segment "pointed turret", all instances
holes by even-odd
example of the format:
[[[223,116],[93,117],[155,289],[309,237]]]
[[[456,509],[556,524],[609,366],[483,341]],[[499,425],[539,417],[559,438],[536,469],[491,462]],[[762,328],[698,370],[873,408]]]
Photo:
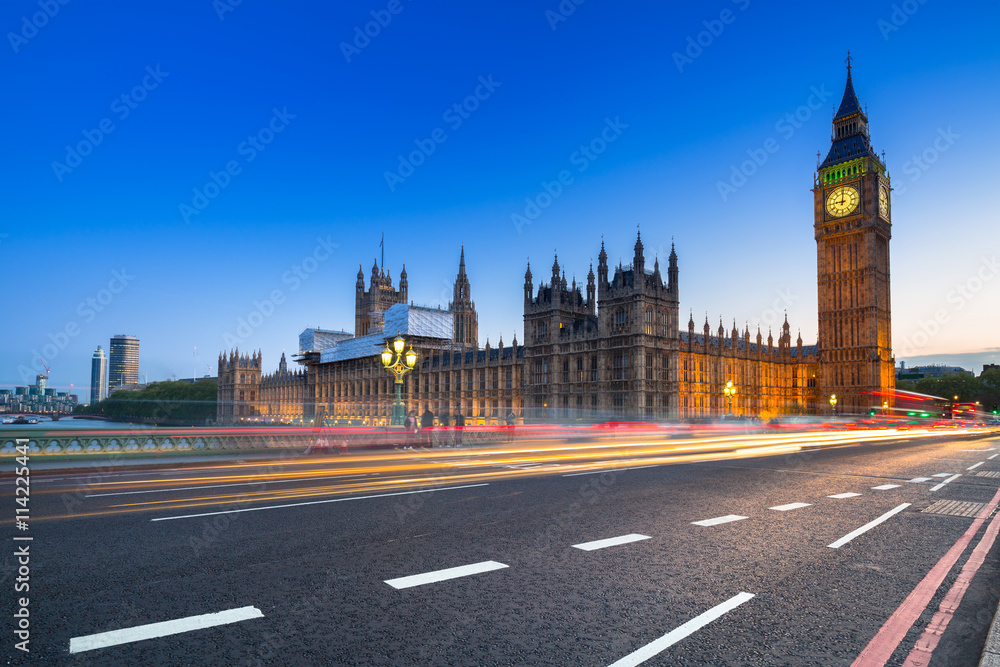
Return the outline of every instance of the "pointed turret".
[[[670,256],[668,260],[668,289],[676,300],[677,297],[678,289],[678,258],[672,241]]]
[[[524,297],[525,303],[529,303],[532,299],[533,291],[533,280],[530,265],[530,260],[529,260],[526,267],[524,286]]]
[[[607,261],[608,257],[605,248],[603,237],[602,236],[601,247],[598,257],[599,261],[598,266],[598,284],[601,289],[607,288],[608,284],[608,274],[609,270]]]
[[[588,309],[591,315],[596,314],[596,289],[595,276],[592,263],[591,262],[588,274],[588,281],[586,290],[586,294]]]
[[[637,240],[634,246],[634,251],[633,266],[635,279],[637,284],[640,282],[640,278],[644,273],[644,247],[641,238],[641,233],[637,231]]]
[[[399,289],[400,295],[400,302],[405,304],[408,300],[408,278],[404,262],[400,275]]]
[[[463,245],[461,250],[459,267],[453,288],[453,299],[448,308],[453,312],[455,342],[466,347],[476,347],[478,343],[478,317],[473,300],[471,298],[471,289],[466,270]]]

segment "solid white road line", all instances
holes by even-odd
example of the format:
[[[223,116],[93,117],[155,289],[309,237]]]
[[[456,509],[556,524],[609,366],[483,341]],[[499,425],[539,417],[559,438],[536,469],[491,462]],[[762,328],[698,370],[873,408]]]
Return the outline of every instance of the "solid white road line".
[[[220,612],[188,617],[180,619],[155,623],[74,638],[70,640],[70,654],[171,635],[199,629],[228,624],[264,616],[260,610],[252,605]]]
[[[651,658],[715,620],[753,598],[756,595],[746,592],[742,592],[694,618],[656,640],[615,662],[609,667],[633,667]]]
[[[959,450],[957,451],[968,452],[982,452],[995,451],[996,448],[987,448],[989,449],[968,450]]]
[[[894,488],[898,488],[901,486],[897,484],[884,484],[879,486],[871,487],[874,490],[889,490]]]
[[[931,488],[930,491],[933,492],[938,490],[947,484],[961,476],[960,474],[956,474],[951,476],[947,479]]]
[[[366,474],[356,474],[358,475],[336,476],[328,476],[297,479],[279,480],[263,480],[255,482],[238,483],[202,486],[194,485],[186,487],[179,487],[164,489],[138,491],[91,494],[84,496],[88,498],[143,494],[179,491],[199,491],[203,489],[223,488],[227,487],[281,483],[334,479],[345,479],[368,476]]]
[[[985,462],[986,461],[982,461],[965,468],[968,470],[972,470],[984,464]]]
[[[917,477],[912,479],[908,480],[908,482],[913,483],[920,483],[924,482],[931,481],[931,478],[925,477]]]
[[[792,503],[771,507],[769,509],[783,512],[811,506],[811,503],[798,502]]]
[[[573,548],[590,551],[652,538],[649,536],[638,534],[629,534],[622,536],[573,545]]]
[[[932,477],[941,478],[945,477],[949,477],[953,473],[936,473],[938,474],[933,474]]]
[[[885,521],[910,506],[910,503],[903,503],[872,521],[851,532],[827,546],[831,548],[837,549],[855,538]]]
[[[487,561],[478,563],[440,570],[388,580],[383,582],[397,589],[403,589],[481,573],[510,567],[508,565],[493,561]]]
[[[843,493],[832,495],[827,496],[828,498],[841,499],[860,496],[863,494],[852,492]]]
[[[696,521],[692,522],[693,525],[706,526],[713,526],[730,522],[746,519],[749,517],[737,515],[726,515],[723,516],[706,520]]]
[[[997,457],[998,455],[999,454],[994,454],[988,457],[987,456],[987,460],[991,460]]]
[[[248,508],[177,516],[153,518],[151,522],[174,520],[228,514],[302,506],[387,497],[425,493],[480,487],[490,485],[487,483],[440,488],[432,488],[403,492],[397,492],[373,495],[342,497],[317,501],[313,501],[261,507]]]

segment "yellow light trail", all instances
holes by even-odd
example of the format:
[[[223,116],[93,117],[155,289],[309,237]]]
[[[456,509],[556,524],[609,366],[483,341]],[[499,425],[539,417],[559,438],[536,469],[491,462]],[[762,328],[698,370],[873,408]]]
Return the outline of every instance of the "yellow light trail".
[[[987,429],[910,430],[880,429],[881,430],[732,435],[630,442],[556,443],[526,448],[522,445],[485,449],[461,449],[394,452],[353,456],[273,462],[239,463],[203,468],[215,471],[279,465],[289,467],[333,463],[341,467],[300,470],[288,469],[260,474],[219,474],[192,479],[188,477],[133,481],[112,481],[89,486],[87,491],[135,489],[142,491],[180,485],[178,492],[199,491],[201,487],[221,483],[257,485],[266,483],[305,481],[360,475],[393,474],[391,478],[368,478],[302,487],[250,490],[240,493],[230,491],[178,499],[155,499],[109,505],[103,510],[48,517],[34,516],[33,520],[52,520],[217,506],[232,503],[245,504],[363,493],[403,488],[420,488],[548,475],[557,469],[561,474],[626,468],[638,465],[667,465],[787,454],[808,447],[815,448],[876,441],[888,442],[945,435],[951,436],[983,434]],[[478,470],[484,467],[499,467],[521,464],[541,464],[544,468],[508,468],[486,471]],[[458,472],[457,467],[474,469],[469,472]]]

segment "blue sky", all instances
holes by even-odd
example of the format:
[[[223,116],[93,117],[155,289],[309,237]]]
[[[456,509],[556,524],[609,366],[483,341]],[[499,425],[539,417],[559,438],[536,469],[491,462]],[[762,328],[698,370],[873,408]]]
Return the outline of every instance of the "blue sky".
[[[0,11],[5,140],[0,249],[8,291],[0,342],[0,385],[20,385],[40,354],[52,369],[51,386],[73,386],[86,401],[90,354],[117,332],[141,338],[140,370],[150,380],[214,372],[218,353],[239,339],[241,349],[261,349],[270,370],[304,327],[353,328],[353,285],[359,263],[367,276],[385,231],[385,263],[395,281],[405,261],[414,302],[446,306],[463,242],[483,342],[522,333],[521,284],[529,256],[536,280],[549,274],[555,249],[569,277],[583,279],[604,238],[611,260],[629,263],[637,225],[641,228],[648,261],[668,253],[673,238],[679,255],[682,318],[765,327],[784,311],[808,343],[816,339],[815,243],[812,236],[812,183],[817,151],[827,153],[832,113],[844,89],[846,50],[854,56],[854,88],[868,107],[873,144],[885,152],[894,187],[892,254],[893,336],[898,360],[957,360],[969,367],[997,359],[1000,227],[994,202],[1000,92],[1000,51],[996,45],[997,5],[875,2],[837,5],[755,2],[476,2],[356,1],[338,3],[205,0],[136,3],[11,0]],[[778,146],[743,184],[722,194],[719,184],[770,140]],[[547,204],[529,224],[515,224],[531,201]],[[545,195],[564,170],[573,177],[550,202]],[[580,151],[603,133],[612,139],[599,154]],[[241,321],[260,311],[248,336],[238,334]],[[421,148],[412,171],[399,162]]]

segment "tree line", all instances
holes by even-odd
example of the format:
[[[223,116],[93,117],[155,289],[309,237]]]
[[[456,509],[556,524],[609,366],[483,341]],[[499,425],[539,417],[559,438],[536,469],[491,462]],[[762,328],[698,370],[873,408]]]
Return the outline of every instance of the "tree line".
[[[145,422],[178,425],[204,425],[208,419],[215,419],[217,403],[217,379],[202,379],[193,383],[181,381],[168,381],[152,383],[139,390],[118,390],[105,399],[95,404],[77,406],[73,414],[104,416],[113,421]]]
[[[963,374],[951,374],[936,378],[927,377],[917,380],[897,380],[896,389],[918,392],[961,403],[972,403],[978,401],[985,412],[997,411],[1000,404],[1000,370],[990,369],[982,373],[979,377]]]

